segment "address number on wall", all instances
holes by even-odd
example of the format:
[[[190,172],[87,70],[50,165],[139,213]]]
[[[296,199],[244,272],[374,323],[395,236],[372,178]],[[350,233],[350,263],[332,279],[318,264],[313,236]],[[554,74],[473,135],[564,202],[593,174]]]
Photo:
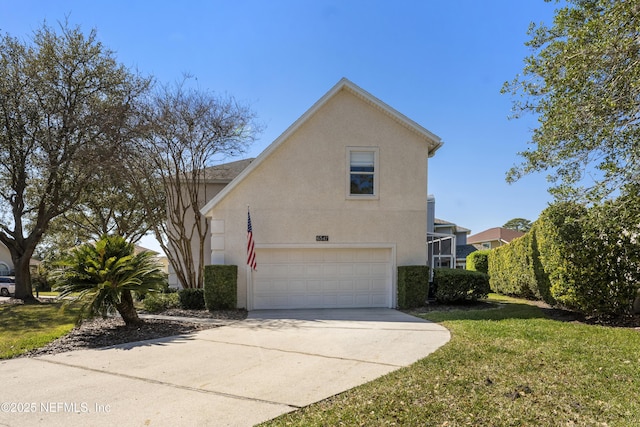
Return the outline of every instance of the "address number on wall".
[[[327,235],[317,235],[316,237],[316,241],[329,241],[329,236]]]

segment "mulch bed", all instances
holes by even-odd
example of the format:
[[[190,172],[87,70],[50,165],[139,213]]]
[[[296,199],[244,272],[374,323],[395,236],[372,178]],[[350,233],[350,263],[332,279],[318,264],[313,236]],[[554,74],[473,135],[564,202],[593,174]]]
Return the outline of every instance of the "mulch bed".
[[[192,322],[181,320],[177,321],[150,319],[145,319],[143,324],[136,326],[127,326],[121,318],[117,317],[97,318],[83,321],[81,325],[76,327],[68,334],[42,347],[23,354],[21,357],[30,357],[54,354],[76,350],[101,348],[126,343],[182,335],[187,335],[201,330],[219,327],[220,324]],[[246,310],[222,310],[218,311],[173,309],[158,314],[200,319],[205,318],[224,320],[241,320],[247,317]]]

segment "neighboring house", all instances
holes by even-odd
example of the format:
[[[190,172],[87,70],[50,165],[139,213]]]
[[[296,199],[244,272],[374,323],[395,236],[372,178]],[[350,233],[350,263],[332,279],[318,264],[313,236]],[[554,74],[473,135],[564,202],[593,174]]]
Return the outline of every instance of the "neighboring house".
[[[512,240],[525,234],[524,232],[500,227],[494,227],[468,237],[467,242],[480,250],[496,248],[512,241]]]
[[[467,236],[470,232],[470,230],[445,220],[439,219],[435,217],[435,197],[429,194],[427,203],[428,217],[430,221],[427,225],[427,242],[428,256],[427,265],[433,268],[453,268],[466,269],[466,256],[477,249],[474,246],[467,244]]]
[[[427,161],[442,144],[440,138],[346,79],[342,79],[204,206],[200,211],[210,220],[211,230],[210,258],[212,264],[238,265],[238,307],[249,309],[363,307],[397,307],[397,267],[403,265],[424,265],[427,258],[425,240],[426,230]],[[257,261],[257,271],[247,267],[247,212],[250,207]]]
[[[0,241],[0,276],[5,276],[13,274],[13,264],[9,249]]]
[[[0,276],[12,276],[15,274],[14,267],[9,249],[0,241]],[[41,262],[33,258],[30,261],[30,270],[32,274],[36,273]]]
[[[203,205],[209,201],[246,168],[254,159],[250,158],[210,167],[205,169],[203,192],[200,196],[200,200],[204,200]],[[179,288],[178,280],[173,267],[167,260],[168,281],[170,286]],[[205,255],[205,265],[210,258],[211,248],[211,242],[206,238],[204,247]],[[195,254],[199,254],[200,249],[198,239],[191,240],[191,253]],[[186,220],[184,225],[187,230],[194,226],[194,220],[192,216]],[[199,258],[194,255],[194,266],[199,269]]]
[[[169,274],[169,265],[168,258],[164,255],[161,256],[160,252],[135,244],[134,247],[134,254],[138,254],[144,252],[148,252],[152,253],[156,260],[162,267],[163,272]]]

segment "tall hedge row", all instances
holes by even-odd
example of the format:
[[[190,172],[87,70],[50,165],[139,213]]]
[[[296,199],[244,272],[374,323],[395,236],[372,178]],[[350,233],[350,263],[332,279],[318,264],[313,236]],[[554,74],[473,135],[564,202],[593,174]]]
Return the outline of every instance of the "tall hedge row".
[[[638,203],[632,203],[621,198],[589,209],[581,205],[565,202],[549,206],[535,223],[529,233],[491,252],[488,261],[491,289],[496,292],[529,298],[541,299],[551,303],[557,303],[588,314],[597,315],[617,315],[629,313],[632,309],[640,283],[640,227],[634,218],[638,218]]]
[[[528,233],[521,237],[513,240],[510,244],[494,249],[491,253],[488,260],[488,270],[491,288],[494,292],[531,299],[539,299],[550,303],[554,303],[553,297],[549,291],[549,279],[541,263],[538,242],[537,230],[535,225]]]

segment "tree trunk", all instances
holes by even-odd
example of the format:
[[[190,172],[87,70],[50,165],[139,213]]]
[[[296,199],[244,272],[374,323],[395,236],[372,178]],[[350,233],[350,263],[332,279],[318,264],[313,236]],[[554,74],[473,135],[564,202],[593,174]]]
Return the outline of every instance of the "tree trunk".
[[[129,290],[123,290],[121,294],[121,302],[118,304],[116,304],[116,308],[119,313],[127,326],[134,325],[139,325],[145,322],[139,318],[136,310],[134,304],[132,295]]]
[[[20,299],[26,304],[34,304],[39,302],[33,295],[31,283],[30,260],[30,256],[24,254],[20,256],[12,256],[12,260],[14,264],[15,276],[15,298]]]

